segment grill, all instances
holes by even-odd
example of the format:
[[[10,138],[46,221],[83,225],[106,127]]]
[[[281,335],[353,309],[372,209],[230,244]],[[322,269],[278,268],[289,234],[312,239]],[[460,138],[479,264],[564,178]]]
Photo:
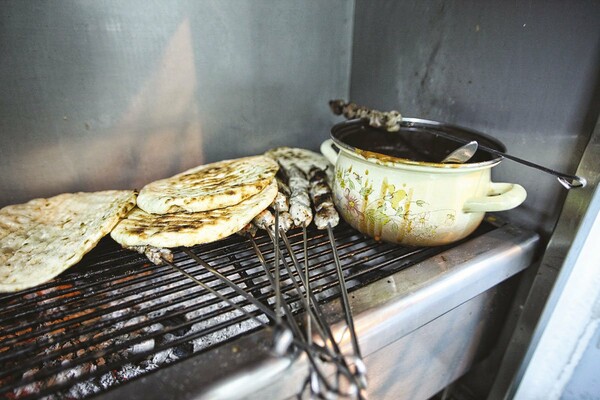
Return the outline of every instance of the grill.
[[[168,265],[156,266],[139,254],[122,249],[109,238],[105,238],[79,264],[49,283],[32,289],[0,297],[0,395],[9,398],[29,398],[45,396],[60,398],[84,398],[147,374],[162,367],[214,349],[245,334],[264,328],[263,324],[273,324],[266,315],[229,288],[184,251],[174,252],[174,264],[230,300],[225,302],[194,282],[178,270]],[[409,248],[378,242],[363,236],[343,223],[335,229],[337,246],[349,290],[366,285],[444,251],[446,247],[428,248]],[[237,235],[219,242],[190,248],[191,252],[266,305],[273,309],[275,298],[264,271],[248,239]],[[327,233],[311,229],[308,236],[308,251],[311,287],[319,302],[326,303],[339,296],[339,288]],[[300,299],[283,267],[281,271],[282,293],[296,314],[300,312]],[[263,232],[254,239],[269,265],[273,265],[274,254],[272,241]],[[302,262],[303,237],[301,231],[292,230],[288,236],[297,258]],[[485,224],[478,233],[492,229],[491,225]],[[290,257],[282,248],[281,254],[289,263]]]

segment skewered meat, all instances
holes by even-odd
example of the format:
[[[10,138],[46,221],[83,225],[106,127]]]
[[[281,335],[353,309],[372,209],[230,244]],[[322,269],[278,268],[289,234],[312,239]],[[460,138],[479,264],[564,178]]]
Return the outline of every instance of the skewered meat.
[[[285,177],[279,174],[276,176],[278,187],[279,192],[287,198],[289,199],[291,192],[289,187],[284,180],[286,178]],[[283,172],[280,168],[281,174],[282,175],[283,175]]]
[[[399,130],[402,117],[400,113],[394,110],[385,112],[372,109],[352,103],[347,103],[343,100],[331,100],[329,103],[332,112],[337,115],[344,115],[347,119],[364,118],[369,118],[369,125],[378,128],[383,128],[391,132],[395,132]]]
[[[272,230],[275,223],[275,217],[271,211],[271,210],[279,212],[279,229],[286,232],[293,227],[294,223],[289,211],[289,196],[290,194],[289,189],[279,176],[276,178],[279,190],[275,199],[269,209],[265,210],[257,215],[253,221],[255,228]]]
[[[279,229],[284,231],[285,233],[289,230],[294,226],[294,222],[289,212],[281,212],[279,215]]]
[[[253,225],[259,229],[268,230],[272,231],[275,224],[275,216],[268,208],[257,215],[252,221]],[[293,225],[293,220],[288,212],[281,212],[279,215],[279,229],[287,232]]]
[[[271,211],[266,209],[257,214],[251,222],[259,229],[268,230],[275,224],[275,218]]]
[[[164,264],[163,258],[171,262],[173,261],[173,254],[169,249],[150,246],[143,246],[136,246],[124,247],[130,250],[136,251],[141,254],[145,255],[150,261],[156,265],[160,265]]]
[[[311,167],[317,167],[326,171],[328,175],[328,181],[330,184],[333,180],[333,169],[330,163],[325,157],[318,153],[306,149],[285,147],[278,147],[268,151],[264,154],[277,161],[280,166],[279,172],[289,176],[287,171],[291,166],[295,166],[301,170],[307,176]],[[282,180],[287,182],[287,176]]]
[[[256,235],[258,228],[254,223],[250,222],[243,228],[238,232],[237,233],[242,236],[249,236],[253,237]]]
[[[280,212],[285,212],[289,211],[289,203],[288,196],[286,196],[283,192],[279,191],[276,196],[272,204],[271,203],[271,208]]]
[[[290,212],[295,226],[308,226],[313,219],[313,214],[310,201],[312,196],[315,210],[319,215],[315,217],[315,223],[319,229],[324,229],[328,223],[335,227],[340,220],[333,204],[329,183],[333,181],[332,174],[333,168],[327,159],[321,155],[305,149],[284,147],[280,147],[267,151],[265,154],[275,159],[280,165],[279,174],[286,175],[290,192]],[[313,176],[310,174],[316,174],[311,190],[315,193],[309,193],[309,188],[312,184],[307,181],[307,176]],[[285,191],[283,178],[279,178],[278,183],[282,184],[280,191]]]
[[[328,224],[332,227],[336,227],[339,222],[339,215],[334,205],[331,189],[327,182],[327,175],[321,168],[313,167],[309,172],[310,195],[315,208],[314,222],[318,229],[326,229]]]
[[[299,168],[294,165],[292,165],[285,169],[289,180],[289,186],[291,190],[290,203],[290,208],[289,212],[293,220],[295,226],[308,226],[311,222],[313,217],[309,195],[309,183],[304,173]]]

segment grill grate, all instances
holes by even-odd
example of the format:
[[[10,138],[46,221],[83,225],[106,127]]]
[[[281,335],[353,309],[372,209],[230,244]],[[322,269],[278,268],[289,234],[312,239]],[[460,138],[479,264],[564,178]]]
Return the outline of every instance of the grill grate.
[[[164,366],[212,348],[261,327],[258,322],[208,292],[168,265],[156,266],[137,253],[121,249],[111,238],[106,238],[78,264],[50,283],[13,294],[0,294],[0,397],[23,398],[46,396],[61,398],[84,398]],[[415,249],[377,242],[360,234],[343,223],[335,229],[337,246],[349,290],[362,286],[443,251],[444,247]],[[192,248],[192,252],[272,309],[275,299],[267,278],[248,240],[237,235],[221,241]],[[326,232],[309,229],[308,248],[311,287],[319,301],[327,301],[339,295],[331,250]],[[181,251],[173,253],[176,265],[233,301],[265,323],[270,323],[266,316]],[[293,310],[300,310],[299,298],[285,270],[281,269],[282,291]],[[269,264],[273,265],[274,253],[269,237],[263,233],[256,236],[256,242]],[[294,230],[287,233],[299,262],[303,262],[302,231]],[[292,262],[283,248],[281,254]]]

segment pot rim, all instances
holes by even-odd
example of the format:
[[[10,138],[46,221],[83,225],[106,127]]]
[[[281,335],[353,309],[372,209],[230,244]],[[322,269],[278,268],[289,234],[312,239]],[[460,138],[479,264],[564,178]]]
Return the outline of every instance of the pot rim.
[[[471,171],[493,167],[501,162],[504,157],[498,156],[489,160],[475,163],[469,163],[459,164],[416,161],[404,158],[390,156],[375,152],[368,151],[349,145],[336,137],[336,133],[343,129],[367,126],[373,129],[379,129],[368,126],[368,119],[354,119],[341,122],[334,125],[331,130],[330,137],[339,149],[350,155],[371,163],[391,167],[422,171],[449,172],[464,172]],[[417,128],[443,131],[448,130],[459,130],[482,138],[494,143],[498,150],[503,152],[507,151],[505,145],[497,139],[477,131],[458,126],[431,120],[416,118],[402,118],[401,127],[406,128]],[[391,135],[396,132],[390,132]]]

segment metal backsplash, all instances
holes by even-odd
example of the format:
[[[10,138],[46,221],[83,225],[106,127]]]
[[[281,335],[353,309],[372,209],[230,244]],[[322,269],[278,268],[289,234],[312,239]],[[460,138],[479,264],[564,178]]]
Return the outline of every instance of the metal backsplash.
[[[397,108],[406,116],[433,119],[479,129],[502,140],[512,154],[566,172],[573,172],[598,115],[600,91],[600,7],[596,1],[561,2],[536,0],[523,3],[492,2],[348,0],[313,2],[252,0],[224,1],[63,1],[59,3],[7,0],[0,9],[0,206],[67,191],[133,188],[201,163],[256,153],[272,146],[287,145],[316,149],[336,120],[327,109],[328,99],[341,97],[378,108]],[[566,192],[550,177],[507,160],[494,170],[494,180],[522,183],[530,197],[521,207],[504,214],[509,220],[546,234],[552,230]]]
[[[317,2],[243,0],[231,1],[60,1],[2,1],[0,18],[0,206],[68,191],[137,188],[152,180],[168,176],[201,163],[258,153],[277,145],[300,146],[315,149],[326,138],[335,119],[328,110],[328,99],[348,96],[352,32],[353,1],[342,0]]]
[[[579,1],[575,2],[534,0],[525,2],[435,1],[386,1],[356,0],[351,89],[352,101],[382,109],[398,109],[405,116],[437,120],[477,129],[496,137],[505,143],[510,154],[562,171],[573,173],[596,122],[600,108],[600,4],[596,1]],[[506,160],[494,170],[494,180],[521,183],[528,190],[528,199],[521,207],[502,214],[514,222],[547,235],[552,230],[567,192],[550,176]]]

